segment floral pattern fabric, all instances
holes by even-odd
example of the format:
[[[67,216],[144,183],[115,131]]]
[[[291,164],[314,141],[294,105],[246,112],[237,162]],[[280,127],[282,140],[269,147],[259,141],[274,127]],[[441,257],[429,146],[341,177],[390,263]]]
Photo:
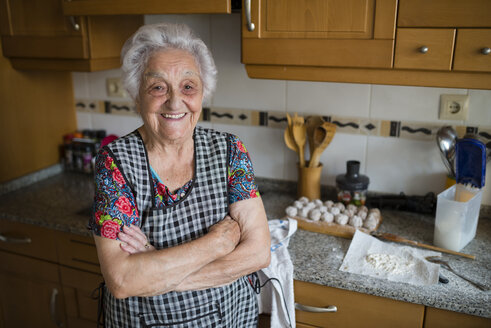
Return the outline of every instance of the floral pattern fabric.
[[[89,229],[97,235],[115,240],[123,225],[139,224],[140,220],[135,198],[131,190],[113,159],[106,150],[101,150],[96,159],[96,165],[94,214],[89,223]],[[246,148],[240,139],[234,135],[230,135],[228,140],[230,147],[228,162],[228,174],[229,204],[246,199],[258,197],[259,193],[255,181],[252,163]],[[186,194],[192,184],[192,179],[180,188],[172,192],[162,183],[157,175],[152,171],[152,175],[157,207],[164,207],[169,206],[178,201]]]

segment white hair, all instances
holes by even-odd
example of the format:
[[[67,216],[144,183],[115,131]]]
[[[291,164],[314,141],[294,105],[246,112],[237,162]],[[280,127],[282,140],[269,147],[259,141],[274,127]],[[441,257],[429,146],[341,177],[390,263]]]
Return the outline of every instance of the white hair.
[[[151,55],[157,51],[169,49],[178,49],[187,51],[194,57],[199,70],[203,86],[203,95],[204,101],[208,101],[215,90],[217,70],[210,51],[202,40],[198,38],[188,26],[183,24],[165,23],[144,25],[127,40],[124,45],[121,52],[122,64],[122,82],[132,99],[136,101],[138,96],[139,90],[142,80],[142,76]]]

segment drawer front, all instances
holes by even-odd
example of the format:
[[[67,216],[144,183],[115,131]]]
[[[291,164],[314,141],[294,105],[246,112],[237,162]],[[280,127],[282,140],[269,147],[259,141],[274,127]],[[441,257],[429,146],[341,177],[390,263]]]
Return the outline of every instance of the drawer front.
[[[426,312],[425,319],[424,328],[459,328],[464,327],[483,328],[487,328],[491,327],[491,319],[487,318],[481,317],[439,309],[427,307]]]
[[[95,245],[93,237],[80,236],[78,235],[67,233],[60,233],[57,239],[59,259],[60,264],[71,267],[96,273],[100,273],[100,268]]]
[[[403,328],[416,327],[420,328],[423,324],[424,310],[424,305],[408,303],[375,296],[309,283],[298,281],[294,281],[295,302],[314,307],[325,307],[332,305],[337,306],[337,312],[321,313],[315,313],[296,310],[296,321],[302,324],[323,327],[397,327]]]
[[[98,274],[90,273],[65,267],[61,267],[60,270],[65,299],[67,318],[70,327],[95,327],[97,321],[98,299],[97,289],[103,280],[102,276]]]
[[[454,70],[465,71],[482,71],[491,72],[491,29],[458,29],[457,34],[454,63]]]
[[[3,250],[36,258],[50,261],[57,262],[57,258],[56,245],[54,239],[55,232],[50,229],[39,227],[34,225],[26,224],[4,220],[0,220],[0,249]]]
[[[451,69],[453,49],[454,47],[455,29],[423,29],[397,28],[396,45],[394,67],[401,69],[447,70]],[[422,49],[427,48],[426,52]]]

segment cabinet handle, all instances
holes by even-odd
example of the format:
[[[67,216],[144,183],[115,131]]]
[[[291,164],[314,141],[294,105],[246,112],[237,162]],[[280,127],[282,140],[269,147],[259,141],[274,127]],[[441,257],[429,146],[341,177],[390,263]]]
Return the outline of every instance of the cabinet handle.
[[[254,31],[255,27],[255,25],[251,20],[251,0],[245,0],[245,10],[246,22],[248,31]]]
[[[80,30],[80,26],[76,21],[74,16],[69,16],[69,20],[72,26],[75,31],[79,31]]]
[[[50,301],[50,313],[51,319],[56,326],[59,327],[63,327],[63,322],[58,321],[56,318],[56,306],[57,302],[58,290],[57,288],[53,288]]]
[[[426,54],[428,52],[429,48],[427,46],[423,46],[419,48],[418,51],[423,54]]]
[[[31,238],[27,237],[19,238],[14,238],[5,236],[1,234],[0,235],[0,241],[10,243],[12,243],[27,244],[32,242]]]
[[[327,307],[316,307],[304,305],[299,303],[295,303],[295,309],[302,311],[309,312],[318,313],[337,312],[337,307],[332,305],[331,305]]]
[[[491,48],[487,47],[481,49],[481,54],[485,55],[489,55],[491,52]]]

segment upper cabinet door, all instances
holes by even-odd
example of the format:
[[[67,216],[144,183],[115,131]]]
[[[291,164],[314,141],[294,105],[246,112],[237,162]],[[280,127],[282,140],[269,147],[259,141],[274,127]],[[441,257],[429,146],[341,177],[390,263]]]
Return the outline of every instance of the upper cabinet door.
[[[145,14],[192,14],[215,13],[231,13],[231,0],[64,0],[63,7],[63,11],[65,15],[122,15]]]
[[[255,28],[248,27],[247,19],[248,1],[244,1],[242,9],[244,22],[243,26],[242,59],[245,64],[288,65],[315,66],[354,67],[388,68],[392,67],[393,46],[397,0],[251,0],[251,22]]]

